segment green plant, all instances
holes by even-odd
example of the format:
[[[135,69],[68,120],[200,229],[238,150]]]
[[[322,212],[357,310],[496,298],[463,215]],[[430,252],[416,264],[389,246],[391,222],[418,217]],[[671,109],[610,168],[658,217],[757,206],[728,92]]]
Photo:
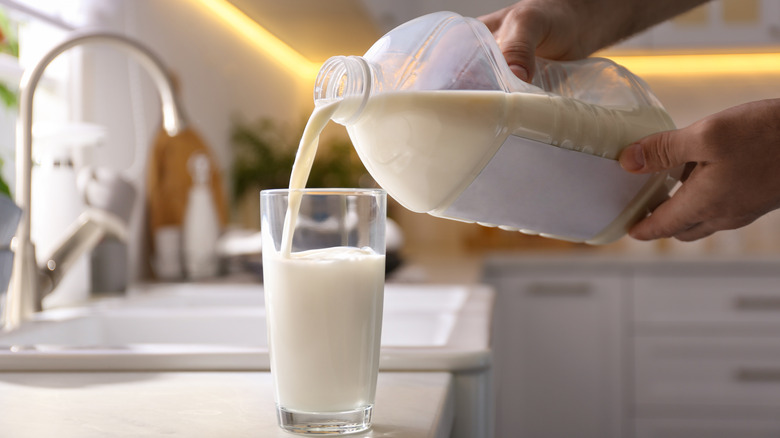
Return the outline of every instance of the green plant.
[[[285,127],[270,119],[265,118],[253,123],[235,122],[232,131],[231,140],[234,152],[232,171],[233,199],[240,199],[247,191],[271,188],[285,188],[289,186],[290,174],[301,137],[302,137],[304,123],[294,128]],[[346,139],[321,140],[306,187],[359,187],[367,172],[358,158],[350,141]]]
[[[16,58],[19,56],[19,49],[17,36],[16,25],[1,8],[0,10],[0,53],[4,53]],[[4,83],[0,81],[0,101],[8,108],[16,108],[18,104],[17,92]],[[0,193],[4,194],[12,198],[9,187],[2,175],[0,173]],[[3,160],[0,158],[0,170],[4,165]]]
[[[12,198],[12,193],[11,195],[10,189],[8,185],[2,176],[1,174],[0,177],[0,194],[6,195],[7,197]],[[3,161],[1,157],[0,160],[0,169],[2,168],[4,164],[4,159]]]
[[[0,10],[0,53],[5,53],[17,59],[19,55],[19,47],[15,23],[11,21],[3,10]],[[7,108],[14,108],[17,106],[17,93],[4,83],[0,82],[0,99]]]

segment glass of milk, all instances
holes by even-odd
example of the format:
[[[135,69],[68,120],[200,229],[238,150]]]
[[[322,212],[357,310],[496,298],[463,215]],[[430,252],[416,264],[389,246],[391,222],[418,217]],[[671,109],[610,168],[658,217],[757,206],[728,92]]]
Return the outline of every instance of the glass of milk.
[[[265,300],[267,311],[268,337],[279,424],[286,431],[302,434],[335,434],[360,432],[370,427],[376,387],[381,335],[385,264],[386,193],[380,189],[279,189],[261,191],[262,247]]]

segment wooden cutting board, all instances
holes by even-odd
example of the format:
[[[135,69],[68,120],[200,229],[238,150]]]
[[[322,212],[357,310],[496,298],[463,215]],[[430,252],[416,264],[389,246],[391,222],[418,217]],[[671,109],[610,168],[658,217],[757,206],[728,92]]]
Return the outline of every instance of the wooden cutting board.
[[[162,226],[182,226],[192,180],[188,167],[188,161],[194,153],[203,153],[208,157],[211,165],[211,189],[220,224],[224,227],[228,218],[228,213],[220,169],[213,155],[203,140],[192,127],[188,127],[172,138],[162,128],[155,139],[149,159],[147,174],[146,192],[149,223],[151,237]]]

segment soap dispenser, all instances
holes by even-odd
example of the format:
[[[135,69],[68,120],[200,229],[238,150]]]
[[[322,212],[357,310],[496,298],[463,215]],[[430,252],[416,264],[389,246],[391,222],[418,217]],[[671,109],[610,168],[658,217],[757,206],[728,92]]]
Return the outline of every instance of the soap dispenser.
[[[188,195],[187,204],[184,217],[182,241],[185,270],[188,278],[194,280],[217,276],[218,271],[218,261],[216,253],[216,247],[220,232],[220,224],[210,186],[210,165],[207,155],[200,153],[195,153],[188,161],[188,167],[192,180],[192,185]]]

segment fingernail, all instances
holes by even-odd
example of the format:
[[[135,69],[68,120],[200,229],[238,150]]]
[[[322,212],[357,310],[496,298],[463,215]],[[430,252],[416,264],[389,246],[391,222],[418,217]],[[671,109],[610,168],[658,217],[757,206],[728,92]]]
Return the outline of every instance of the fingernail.
[[[644,167],[645,163],[641,145],[638,142],[625,148],[619,158],[620,165],[626,170],[631,171],[636,171],[641,169]]]
[[[529,74],[527,69],[522,66],[518,65],[514,64],[516,65],[509,65],[510,69],[516,76],[522,80],[527,82],[529,79]]]

